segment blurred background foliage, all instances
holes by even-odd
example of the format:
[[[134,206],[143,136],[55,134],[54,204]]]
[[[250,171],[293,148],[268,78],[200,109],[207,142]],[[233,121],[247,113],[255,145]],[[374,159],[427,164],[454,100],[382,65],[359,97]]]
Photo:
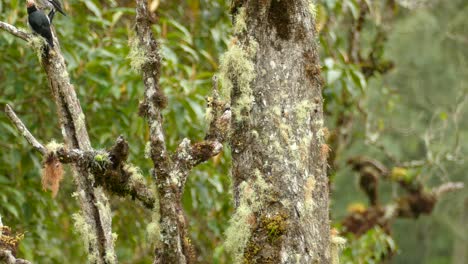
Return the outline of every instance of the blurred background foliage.
[[[320,32],[321,57],[326,85],[324,91],[327,125],[330,129],[332,196],[331,207],[333,222],[338,224],[348,213],[350,204],[367,207],[367,199],[359,189],[356,176],[346,164],[347,158],[359,155],[375,157],[390,168],[398,162],[422,160],[424,164],[417,171],[418,177],[429,187],[451,180],[467,182],[468,100],[468,3],[463,0],[441,1],[397,1],[319,0],[317,4],[317,28]],[[134,3],[128,0],[63,0],[68,17],[56,15],[54,22],[71,77],[81,101],[94,147],[106,148],[121,134],[128,138],[131,148],[130,161],[140,167],[147,176],[152,163],[144,157],[144,148],[148,138],[148,129],[136,113],[143,90],[140,75],[130,69],[128,40],[133,37]],[[206,125],[204,121],[205,97],[210,93],[211,77],[216,73],[220,57],[230,41],[231,23],[228,0],[149,0],[155,21],[153,28],[160,41],[163,66],[161,85],[169,99],[169,106],[164,113],[169,148],[173,149],[182,138],[202,139]],[[19,255],[36,263],[84,263],[86,258],[81,241],[73,231],[70,215],[78,210],[76,201],[72,197],[74,186],[69,171],[56,198],[40,189],[41,159],[18,134],[4,115],[0,115],[0,214],[4,224],[25,235]],[[432,215],[413,220],[396,220],[391,237],[376,227],[359,238],[350,238],[342,258],[345,263],[379,263],[388,250],[397,251],[391,263],[457,263],[457,247],[467,243],[468,232],[462,218],[467,191],[447,195],[438,204]],[[36,136],[43,142],[53,139],[61,140],[61,134],[47,82],[36,55],[30,46],[6,33],[0,33],[0,106],[10,103]],[[231,263],[223,248],[223,234],[232,211],[229,175],[230,159],[229,152],[226,148],[223,153],[194,170],[189,178],[183,201],[190,227],[191,236],[201,263]],[[145,226],[151,214],[131,201],[112,197],[114,231],[118,233],[117,252],[121,263],[151,263],[152,247],[146,240]],[[0,20],[27,29],[25,2],[0,0]],[[367,14],[361,27],[357,45],[349,35],[364,8]],[[400,191],[389,182],[381,186],[382,199],[391,199]]]

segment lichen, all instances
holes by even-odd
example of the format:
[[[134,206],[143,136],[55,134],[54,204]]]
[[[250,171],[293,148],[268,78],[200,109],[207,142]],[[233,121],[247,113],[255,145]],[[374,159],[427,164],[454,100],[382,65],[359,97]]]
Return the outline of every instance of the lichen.
[[[74,221],[74,226],[75,230],[81,237],[83,241],[84,245],[85,248],[89,248],[90,246],[95,249],[97,249],[97,238],[93,229],[86,221],[84,217],[80,213],[76,213],[72,215],[72,217]],[[93,250],[88,256],[88,261],[91,263],[97,263],[98,259],[98,254],[97,250]]]
[[[130,173],[129,182],[128,181],[129,186],[133,188],[133,187],[142,186],[146,185],[145,179],[143,175],[142,174],[141,169],[131,164],[128,163],[124,165],[123,169],[129,173]]]
[[[163,240],[163,238],[161,232],[161,228],[160,224],[161,220],[160,211],[159,196],[156,185],[155,187],[154,185],[152,190],[155,198],[154,207],[152,211],[152,217],[151,222],[147,225],[146,230],[147,234],[147,238],[150,243],[154,243],[155,247],[160,247]]]
[[[75,123],[76,130],[80,132],[81,131],[86,131],[86,125],[85,116],[83,112],[81,112],[78,117],[78,118]]]
[[[161,231],[160,220],[160,215],[158,211],[154,210],[152,214],[152,221],[148,224],[146,229],[148,241],[151,243],[154,243],[156,247],[160,246],[160,244],[162,241]]]
[[[233,255],[234,263],[241,263],[243,258],[244,249],[246,246],[251,234],[251,224],[249,223],[249,219],[254,219],[253,211],[252,210],[244,199],[242,200],[234,215],[230,220],[230,224],[226,231],[226,240],[224,243],[225,249]]]
[[[308,10],[311,15],[313,19],[315,19],[317,15],[317,6],[314,2],[314,0],[308,0],[309,4],[308,2]]]
[[[148,62],[148,57],[144,49],[141,48],[139,39],[135,37],[131,37],[129,40],[130,51],[128,56],[126,57],[130,60],[130,64],[132,69],[137,72],[141,72],[141,70],[144,64]]]
[[[304,202],[306,213],[306,214],[310,215],[312,212],[315,206],[315,203],[313,199],[313,192],[315,188],[316,182],[315,178],[311,176],[307,178],[304,190]]]
[[[265,181],[264,177],[259,169],[255,169],[253,173],[254,181],[249,183],[245,181],[239,185],[239,205],[230,221],[230,224],[226,231],[226,239],[224,245],[227,251],[233,255],[234,263],[242,263],[245,258],[245,253],[252,253],[250,248],[247,244],[250,238],[252,229],[256,222],[256,213],[262,210],[267,201],[273,199],[271,189],[271,185]],[[270,225],[273,237],[277,232],[275,226],[271,226]],[[245,251],[247,247],[249,252]]]
[[[331,245],[330,243],[331,260],[331,264],[338,264],[340,263],[339,258],[341,250],[345,247],[346,243],[347,242],[345,238],[341,237],[336,234],[332,234],[330,239]]]
[[[309,119],[312,108],[310,101],[311,100],[301,100],[303,101],[299,102],[295,108],[296,113],[296,117],[298,121],[298,122],[303,123],[307,121]]]
[[[28,43],[36,52],[39,60],[41,60],[45,45],[48,45],[45,39],[39,36],[35,35],[33,35],[28,41]]]
[[[253,38],[249,38],[244,44],[240,44],[236,39],[233,40],[231,45],[228,49],[222,56],[220,60],[220,66],[218,76],[222,87],[221,94],[222,99],[226,101],[230,100],[232,89],[235,88],[238,95],[236,102],[233,102],[233,112],[236,118],[236,121],[242,121],[244,118],[244,114],[249,112],[254,101],[253,93],[250,84],[256,76],[254,66],[252,60],[255,55],[258,48],[258,43]]]
[[[60,149],[64,147],[65,146],[61,143],[58,143],[54,140],[52,140],[52,141],[46,144],[46,148],[48,153],[52,153],[54,154]]]
[[[247,29],[246,18],[246,11],[245,7],[241,7],[240,9],[239,7],[238,13],[235,18],[235,22],[233,26],[233,33],[236,34],[240,34],[246,30]]]
[[[146,159],[150,159],[151,157],[151,142],[149,141],[145,144],[144,155],[144,156]]]

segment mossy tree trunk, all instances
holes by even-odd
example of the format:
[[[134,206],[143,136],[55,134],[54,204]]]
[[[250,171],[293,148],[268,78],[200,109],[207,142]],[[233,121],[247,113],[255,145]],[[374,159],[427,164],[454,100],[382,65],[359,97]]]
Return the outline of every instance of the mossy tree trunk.
[[[329,243],[328,180],[326,174],[326,163],[328,148],[324,141],[326,129],[323,125],[323,115],[321,89],[322,84],[317,47],[313,3],[306,0],[244,0],[233,2],[234,36],[231,47],[222,58],[220,77],[226,97],[230,97],[233,112],[231,145],[233,161],[232,174],[236,212],[227,231],[226,248],[232,252],[236,263],[330,263]]]

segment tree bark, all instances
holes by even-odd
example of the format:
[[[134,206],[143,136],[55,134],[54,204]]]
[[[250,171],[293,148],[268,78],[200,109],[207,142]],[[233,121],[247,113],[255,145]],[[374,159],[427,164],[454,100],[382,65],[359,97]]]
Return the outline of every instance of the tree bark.
[[[324,138],[327,129],[323,126],[323,102],[321,92],[322,81],[317,50],[313,3],[306,0],[257,0],[234,1],[232,8],[234,12],[234,38],[231,46],[222,58],[220,75],[225,96],[230,98],[233,112],[231,145],[233,161],[232,175],[236,212],[227,231],[226,248],[232,252],[236,263],[330,263],[330,235],[328,201],[328,180],[326,174],[326,162],[328,151]]]

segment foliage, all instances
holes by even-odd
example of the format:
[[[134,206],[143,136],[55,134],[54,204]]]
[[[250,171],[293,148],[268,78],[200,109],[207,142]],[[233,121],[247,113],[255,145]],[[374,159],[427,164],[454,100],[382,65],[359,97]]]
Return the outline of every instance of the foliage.
[[[376,228],[370,230],[365,234],[358,238],[350,238],[349,241],[352,241],[348,247],[342,252],[342,256],[341,263],[345,264],[356,263],[366,263],[370,264],[377,263],[381,263],[390,258],[397,250],[396,245],[392,237],[384,232],[381,228],[376,227]]]

